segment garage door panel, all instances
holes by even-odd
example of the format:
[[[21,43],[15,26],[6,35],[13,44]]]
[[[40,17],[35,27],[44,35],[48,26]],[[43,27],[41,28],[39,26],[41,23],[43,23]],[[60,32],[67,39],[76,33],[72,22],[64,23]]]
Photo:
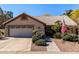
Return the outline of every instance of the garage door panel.
[[[10,36],[21,37],[32,37],[32,28],[14,28],[10,29]]]

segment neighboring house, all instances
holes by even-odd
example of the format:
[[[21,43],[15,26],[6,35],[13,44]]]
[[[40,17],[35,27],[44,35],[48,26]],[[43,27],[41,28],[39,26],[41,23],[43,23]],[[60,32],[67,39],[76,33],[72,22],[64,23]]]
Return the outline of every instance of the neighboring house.
[[[46,29],[48,25],[49,26],[54,25],[54,22],[59,21],[60,21],[64,20],[67,25],[71,27],[76,27],[77,25],[75,22],[68,17],[66,16],[31,16],[24,13],[23,13],[18,16],[11,19],[7,21],[2,24],[3,25],[5,26],[6,33],[5,34],[6,36],[19,37],[32,37],[32,31],[35,29],[39,29],[44,33],[46,33]]]

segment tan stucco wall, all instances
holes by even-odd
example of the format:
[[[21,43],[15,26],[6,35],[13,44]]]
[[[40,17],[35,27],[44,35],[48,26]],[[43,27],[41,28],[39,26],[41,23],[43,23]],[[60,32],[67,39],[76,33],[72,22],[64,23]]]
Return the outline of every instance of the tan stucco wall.
[[[44,24],[41,23],[28,17],[28,21],[27,19],[23,20],[22,21],[21,17],[18,18],[11,22],[6,25],[6,26],[11,25],[33,25],[34,27],[34,29],[38,29],[39,26],[40,28],[45,34],[45,28]]]

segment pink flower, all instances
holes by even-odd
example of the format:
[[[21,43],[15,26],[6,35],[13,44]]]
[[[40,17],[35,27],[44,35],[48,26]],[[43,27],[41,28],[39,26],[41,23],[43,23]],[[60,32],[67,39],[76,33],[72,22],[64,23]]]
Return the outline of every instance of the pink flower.
[[[61,33],[63,33],[67,32],[67,29],[64,19],[61,27]]]

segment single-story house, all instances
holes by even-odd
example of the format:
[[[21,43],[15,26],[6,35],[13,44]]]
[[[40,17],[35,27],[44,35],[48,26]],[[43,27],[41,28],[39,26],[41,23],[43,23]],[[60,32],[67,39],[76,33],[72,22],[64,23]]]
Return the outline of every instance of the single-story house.
[[[71,26],[71,29],[73,26],[73,30],[74,32],[74,27],[78,26],[77,25],[75,22],[68,17],[64,15],[65,16],[31,16],[24,13],[21,14],[3,23],[4,27],[5,25],[5,31],[6,29],[5,34],[6,36],[19,37],[32,37],[32,31],[35,29],[39,29],[44,33],[46,33],[46,27],[48,26],[55,25],[53,24],[57,21],[60,21],[64,20],[66,24],[66,25]]]

